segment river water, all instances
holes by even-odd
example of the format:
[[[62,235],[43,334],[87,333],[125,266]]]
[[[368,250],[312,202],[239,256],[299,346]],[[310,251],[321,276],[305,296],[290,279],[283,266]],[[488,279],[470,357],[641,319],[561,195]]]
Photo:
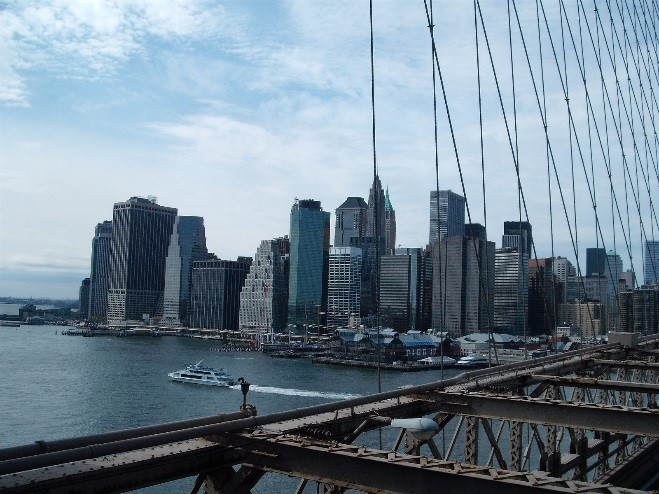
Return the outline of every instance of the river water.
[[[218,341],[165,336],[159,337],[83,337],[61,335],[66,327],[25,325],[18,328],[0,327],[0,433],[0,448],[25,444],[38,440],[59,439],[238,411],[243,399],[239,387],[219,388],[177,383],[169,380],[167,374],[203,359],[204,365],[224,368],[236,378],[243,377],[251,383],[247,402],[256,406],[259,415],[305,407],[377,392],[377,370],[314,364],[307,359],[280,359],[254,352],[219,352]],[[418,384],[440,380],[440,370],[413,373],[382,371],[381,390],[386,391],[403,385]],[[286,477],[267,474],[252,492],[275,492],[290,489],[297,481]],[[146,493],[170,493],[189,492],[193,479],[183,480],[142,490]],[[444,370],[445,378],[457,375],[457,370]]]

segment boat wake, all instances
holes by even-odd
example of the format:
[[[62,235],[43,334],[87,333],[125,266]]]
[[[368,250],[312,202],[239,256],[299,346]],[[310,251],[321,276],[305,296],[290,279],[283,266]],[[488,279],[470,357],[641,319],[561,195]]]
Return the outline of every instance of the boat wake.
[[[295,389],[284,388],[264,386],[254,385],[250,385],[249,391],[252,392],[293,396],[297,396],[321,398],[340,400],[355,398],[361,396],[356,394],[328,392],[311,391]],[[240,385],[235,385],[230,388],[236,389],[240,389]]]

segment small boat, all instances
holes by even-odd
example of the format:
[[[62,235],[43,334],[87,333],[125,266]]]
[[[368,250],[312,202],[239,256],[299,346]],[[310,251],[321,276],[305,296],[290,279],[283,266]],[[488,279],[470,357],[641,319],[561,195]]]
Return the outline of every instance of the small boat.
[[[481,367],[487,367],[489,363],[488,357],[484,355],[472,354],[466,356],[459,359],[455,365],[458,367],[474,368]]]
[[[447,368],[452,367],[456,365],[456,360],[450,357],[446,356],[430,356],[416,361],[424,365],[442,366]]]
[[[210,367],[202,366],[203,360],[195,364],[187,366],[185,369],[173,372],[168,374],[171,380],[181,382],[200,384],[204,385],[228,387],[236,384],[236,380],[223,369],[215,369]]]

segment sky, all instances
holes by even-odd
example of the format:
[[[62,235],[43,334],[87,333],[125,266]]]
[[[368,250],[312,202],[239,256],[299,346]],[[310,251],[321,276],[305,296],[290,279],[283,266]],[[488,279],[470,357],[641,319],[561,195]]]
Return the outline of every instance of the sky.
[[[77,298],[81,280],[89,276],[91,244],[96,223],[111,219],[113,204],[135,196],[156,196],[159,204],[177,208],[180,215],[204,216],[208,249],[223,259],[254,255],[261,240],[288,235],[290,209],[296,198],[320,200],[325,211],[333,212],[349,196],[368,197],[373,171],[369,4],[366,0],[338,1],[77,0],[0,1],[0,296]],[[437,73],[438,188],[466,194],[472,222],[487,223],[488,238],[500,246],[504,222],[520,218],[515,162],[511,149],[516,149],[526,208],[520,215],[532,223],[537,257],[560,255],[585,264],[585,247],[604,246],[622,254],[624,268],[642,273],[641,241],[657,234],[656,214],[650,204],[659,201],[655,144],[631,139],[653,117],[656,104],[638,94],[636,117],[629,92],[629,120],[623,107],[619,135],[602,101],[616,101],[615,72],[604,62],[605,91],[597,71],[591,71],[592,119],[583,111],[587,104],[577,60],[570,52],[570,39],[565,35],[566,61],[555,61],[550,42],[560,47],[560,18],[555,1],[545,8],[552,39],[547,32],[538,37],[535,2],[519,2],[518,8],[537,88],[541,85],[538,38],[544,46],[544,98],[554,161],[567,208],[564,212],[556,178],[547,179],[548,161],[542,120],[519,31],[509,43],[506,3],[488,1],[480,4],[497,77],[491,68],[482,27],[479,42],[484,159],[481,155],[473,2],[435,1],[433,7],[437,51],[455,145]],[[397,244],[406,247],[426,246],[429,226],[429,192],[436,187],[431,40],[423,1],[386,0],[373,2],[376,144],[377,172],[388,191],[397,216]],[[568,78],[574,123],[581,149],[569,130],[564,89],[555,67],[563,64]],[[595,69],[596,59],[585,35],[584,66]],[[603,136],[606,124],[608,141],[597,141],[594,123]],[[576,30],[576,3],[567,14]],[[599,223],[595,222],[593,202],[599,205]],[[570,170],[576,169],[574,189]],[[607,162],[613,170],[608,180]]]

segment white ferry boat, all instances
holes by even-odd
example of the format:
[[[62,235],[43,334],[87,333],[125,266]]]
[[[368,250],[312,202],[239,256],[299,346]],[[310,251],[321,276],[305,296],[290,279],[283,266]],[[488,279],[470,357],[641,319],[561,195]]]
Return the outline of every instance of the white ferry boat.
[[[466,356],[459,359],[455,365],[459,367],[473,368],[482,367],[487,367],[489,363],[488,357],[484,355],[472,354]]]
[[[185,369],[173,372],[168,374],[171,380],[181,382],[191,383],[214,386],[222,386],[227,387],[236,384],[236,380],[223,369],[215,369],[210,367],[202,366],[203,360],[195,364],[187,366]]]

